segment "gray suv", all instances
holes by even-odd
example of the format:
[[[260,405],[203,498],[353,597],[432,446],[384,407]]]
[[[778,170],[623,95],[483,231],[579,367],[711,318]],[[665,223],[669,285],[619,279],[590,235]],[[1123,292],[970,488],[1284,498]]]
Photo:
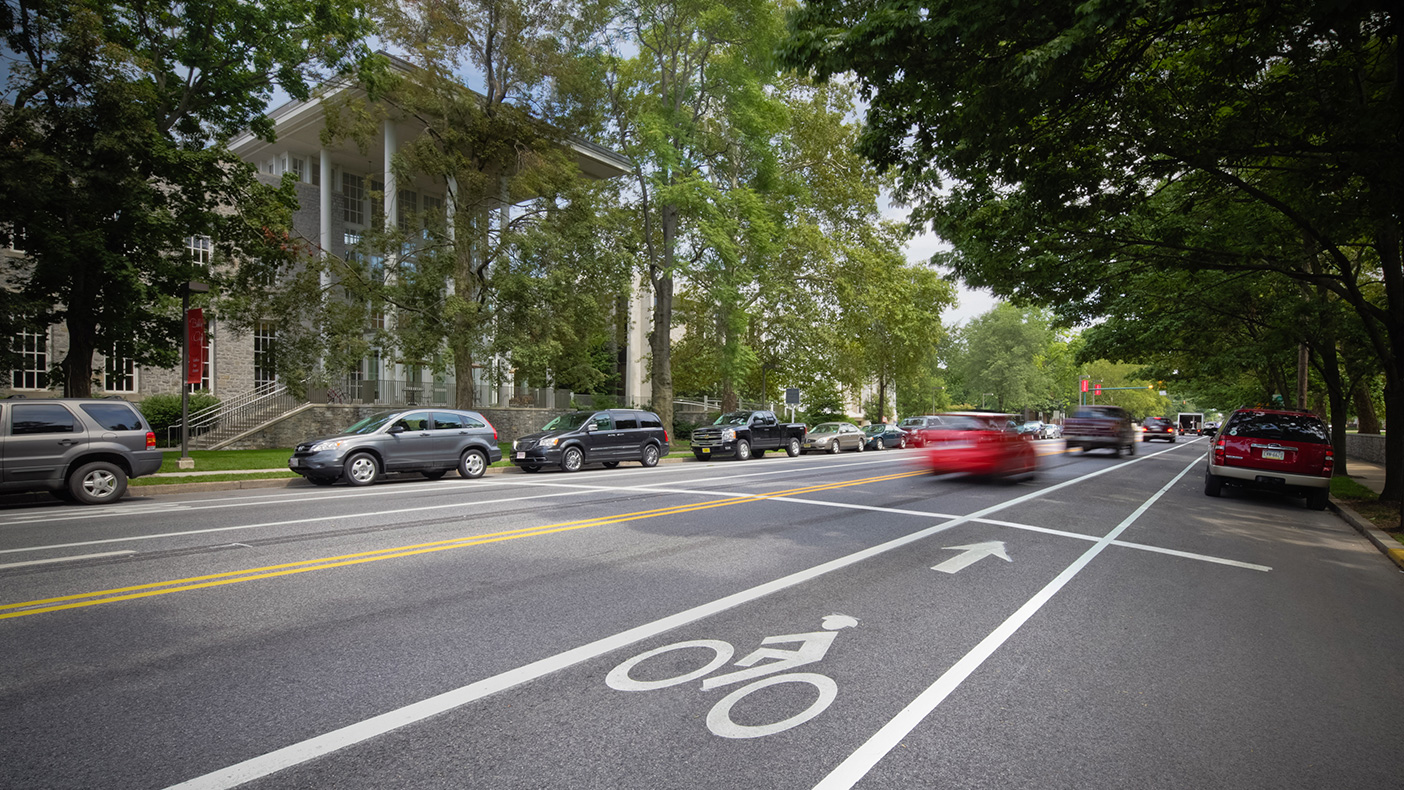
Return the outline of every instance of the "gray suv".
[[[416,408],[375,414],[359,421],[337,435],[310,439],[296,446],[288,467],[316,485],[329,486],[343,478],[353,486],[369,485],[386,472],[419,472],[428,479],[439,479],[455,467],[463,478],[480,478],[488,465],[501,460],[502,454],[497,442],[497,430],[478,412],[436,408]]]
[[[0,493],[50,490],[58,497],[86,504],[103,504],[117,501],[125,494],[129,478],[152,474],[160,468],[163,454],[155,448],[155,435],[139,412],[127,401],[106,399],[69,399],[13,400],[0,401]]]

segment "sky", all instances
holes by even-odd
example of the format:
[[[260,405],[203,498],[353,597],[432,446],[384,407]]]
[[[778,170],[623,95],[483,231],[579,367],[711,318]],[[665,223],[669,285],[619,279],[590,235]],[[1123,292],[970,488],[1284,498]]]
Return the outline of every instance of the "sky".
[[[957,282],[957,305],[942,312],[941,318],[943,326],[952,327],[962,324],[993,309],[1000,301],[987,290],[967,288],[963,283]],[[927,232],[910,240],[905,247],[906,259],[912,263],[926,262],[935,253],[950,249],[949,245],[933,233]],[[894,206],[883,196],[880,207],[880,212],[884,219],[906,222],[909,211],[905,209]]]

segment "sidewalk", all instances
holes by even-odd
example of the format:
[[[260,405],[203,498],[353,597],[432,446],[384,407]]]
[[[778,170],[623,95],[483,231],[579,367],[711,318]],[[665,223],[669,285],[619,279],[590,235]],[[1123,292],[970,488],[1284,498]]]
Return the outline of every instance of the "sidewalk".
[[[1385,471],[1383,466],[1366,461],[1351,458],[1347,460],[1347,476],[1378,494],[1383,491],[1385,479]]]

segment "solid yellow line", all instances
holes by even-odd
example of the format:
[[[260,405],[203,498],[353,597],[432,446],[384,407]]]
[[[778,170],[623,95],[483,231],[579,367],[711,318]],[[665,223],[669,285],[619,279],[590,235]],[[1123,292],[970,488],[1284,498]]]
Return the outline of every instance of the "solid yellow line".
[[[0,605],[0,609],[24,609],[0,614],[2,620],[43,613],[136,599],[321,570],[503,541],[726,506],[744,503],[903,478],[927,473],[917,471],[893,474],[837,483],[821,484],[755,495],[733,496],[723,500],[572,521],[477,536],[396,547],[365,552],[206,575],[17,603]]]

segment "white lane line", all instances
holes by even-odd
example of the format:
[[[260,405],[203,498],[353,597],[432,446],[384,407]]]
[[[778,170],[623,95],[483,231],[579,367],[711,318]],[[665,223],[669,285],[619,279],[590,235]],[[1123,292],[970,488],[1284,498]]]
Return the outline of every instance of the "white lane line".
[[[0,570],[21,567],[57,563],[116,556],[122,556],[136,554],[134,550],[117,551],[89,554],[20,562],[4,564],[0,564]]]
[[[953,519],[813,567],[525,665],[443,693],[174,785],[166,790],[225,790],[312,760],[556,672],[797,585],[929,537],[968,522],[1110,472],[1154,455],[1112,466]],[[1127,525],[1161,494],[1154,495],[1122,525]],[[1092,548],[1099,550],[1107,543],[1105,538]],[[1123,530],[1124,526],[1112,531],[1113,536]]]
[[[974,672],[1026,622],[1099,554],[1202,460],[1195,459],[1119,524],[1085,552],[985,638],[815,786],[813,790],[845,790],[852,787]]]

